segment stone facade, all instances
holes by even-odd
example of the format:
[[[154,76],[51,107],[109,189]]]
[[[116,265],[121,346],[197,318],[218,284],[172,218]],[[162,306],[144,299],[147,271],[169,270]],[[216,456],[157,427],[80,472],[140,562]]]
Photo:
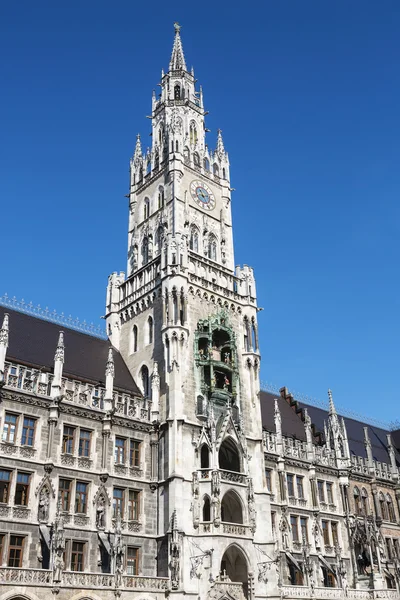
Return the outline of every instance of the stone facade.
[[[131,163],[127,273],[113,273],[107,282],[106,323],[109,344],[66,329],[55,336],[56,326],[49,330],[51,361],[42,352],[43,339],[23,332],[42,328],[28,316],[5,315],[0,335],[1,406],[0,478],[1,600],[24,597],[30,600],[64,599],[159,598],[169,595],[217,600],[221,598],[397,598],[400,578],[398,452],[390,434],[386,439],[387,463],[375,461],[367,426],[364,432],[365,455],[357,456],[352,451],[345,421],[337,415],[331,393],[324,431],[318,432],[307,410],[296,402],[284,387],[276,397],[260,390],[256,284],[251,267],[234,267],[229,159],[219,130],[215,152],[206,146],[202,89],[196,90],[194,73],[187,70],[177,24],[169,71],[162,75],[160,96],[152,99],[152,147],[143,154],[139,136]],[[13,324],[21,324],[20,343],[13,341]]]

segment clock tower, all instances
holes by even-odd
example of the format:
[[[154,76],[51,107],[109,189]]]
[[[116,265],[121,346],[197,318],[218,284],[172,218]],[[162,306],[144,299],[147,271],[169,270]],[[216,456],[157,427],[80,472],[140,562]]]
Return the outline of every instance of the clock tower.
[[[172,594],[215,598],[231,582],[236,582],[243,597],[266,596],[266,580],[256,570],[256,565],[266,565],[273,554],[269,493],[265,485],[259,386],[259,356],[256,289],[253,271],[249,266],[235,267],[233,248],[229,159],[219,129],[214,151],[206,143],[205,111],[202,88],[197,88],[193,69],[188,71],[182,46],[179,24],[175,24],[175,34],[169,69],[161,74],[160,93],[152,96],[152,145],[144,153],[139,135],[130,167],[129,214],[127,273],[114,273],[109,277],[106,307],[107,331],[112,344],[117,347],[150,405],[155,428],[151,439],[152,482],[157,501],[154,534],[157,556],[156,574],[170,577]],[[275,571],[268,573],[269,586],[274,579]]]

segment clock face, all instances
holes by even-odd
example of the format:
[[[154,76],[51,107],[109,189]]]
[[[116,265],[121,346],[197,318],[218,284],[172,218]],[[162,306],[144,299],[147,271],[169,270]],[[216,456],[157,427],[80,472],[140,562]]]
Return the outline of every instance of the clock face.
[[[193,200],[202,208],[210,211],[214,209],[216,203],[214,195],[209,187],[204,183],[200,181],[196,180],[190,184],[190,190]]]

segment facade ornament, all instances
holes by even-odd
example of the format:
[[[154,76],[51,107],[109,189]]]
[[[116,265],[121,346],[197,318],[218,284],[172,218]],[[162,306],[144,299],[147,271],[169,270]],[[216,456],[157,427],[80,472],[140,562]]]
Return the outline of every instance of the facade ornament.
[[[115,521],[115,526],[114,541],[112,545],[112,553],[114,569],[115,579],[115,586],[120,587],[122,583],[122,577],[124,566],[124,554],[125,550],[124,546],[122,542],[122,524],[120,511],[118,509],[117,515]]]
[[[108,359],[106,365],[106,377],[109,376],[113,378],[114,378],[115,374],[114,360],[113,355],[113,351],[112,347],[110,347],[108,353]]]
[[[59,335],[57,346],[54,359],[55,362],[59,361],[63,363],[64,363],[64,333],[61,331]]]
[[[65,540],[63,518],[61,511],[62,510],[61,499],[58,504],[57,511],[52,530],[51,546],[52,550],[53,580],[55,583],[62,581],[62,574],[65,567],[64,559],[65,547]]]
[[[40,491],[38,505],[38,520],[40,523],[44,523],[48,522],[49,517],[50,495],[50,490],[47,485],[43,485]]]
[[[314,539],[315,546],[317,550],[321,548],[321,539],[322,531],[319,522],[318,512],[315,512],[312,527],[312,535]]]
[[[177,522],[176,511],[174,511],[172,518],[172,528],[170,546],[170,560],[169,564],[171,581],[171,586],[173,590],[179,589],[180,581],[181,560],[182,544],[181,534],[179,532],[177,528]]]

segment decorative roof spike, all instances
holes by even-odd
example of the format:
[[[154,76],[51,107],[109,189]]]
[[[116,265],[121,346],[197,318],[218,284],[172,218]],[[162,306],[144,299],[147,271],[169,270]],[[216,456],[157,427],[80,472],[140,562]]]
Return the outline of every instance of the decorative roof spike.
[[[222,130],[220,129],[218,129],[217,142],[217,147],[216,149],[218,156],[223,156],[221,155],[225,154],[225,150],[222,135]]]
[[[7,347],[8,346],[9,326],[9,314],[5,312],[2,326],[0,330],[0,345]]]
[[[60,331],[56,350],[54,360],[57,361],[64,362],[64,348],[65,350],[64,341],[64,332]]]
[[[336,409],[333,401],[333,397],[332,392],[329,388],[328,392],[329,404],[329,415],[336,415]]]
[[[134,161],[137,161],[141,159],[142,157],[142,151],[140,134],[137,134],[135,150],[134,155]]]
[[[115,375],[114,361],[113,354],[113,350],[111,346],[109,349],[107,362],[106,365],[106,376],[108,375],[112,377],[116,376]]]
[[[187,71],[181,40],[180,35],[180,31],[181,27],[176,21],[174,24],[175,32],[175,36],[174,41],[171,58],[169,66],[169,71],[178,71],[180,70]]]

